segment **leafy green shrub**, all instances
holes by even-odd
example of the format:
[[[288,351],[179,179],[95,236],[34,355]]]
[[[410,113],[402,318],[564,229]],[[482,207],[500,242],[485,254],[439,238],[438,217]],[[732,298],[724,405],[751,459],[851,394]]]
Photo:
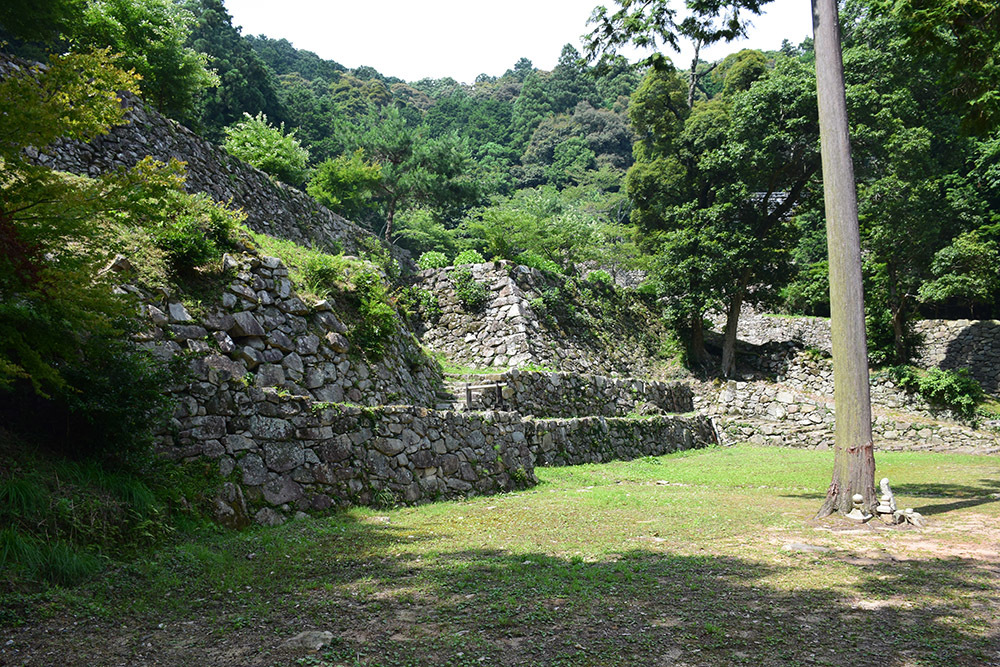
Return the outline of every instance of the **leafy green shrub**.
[[[200,265],[218,256],[217,248],[204,234],[193,218],[185,217],[159,227],[153,231],[154,244],[164,252],[171,268],[176,272]]]
[[[593,270],[587,276],[587,281],[593,284],[606,287],[610,287],[614,285],[614,281],[611,275],[606,270]]]
[[[180,365],[171,365],[121,339],[94,338],[86,341],[83,360],[66,370],[66,377],[73,389],[63,397],[68,410],[67,424],[72,440],[66,444],[70,454],[82,457],[96,457],[118,465],[141,465],[150,458],[154,427],[165,423],[173,407],[173,397],[163,390],[180,379]]]
[[[664,291],[663,284],[657,280],[647,279],[640,284],[636,289],[639,294],[643,296],[656,298],[662,295]]]
[[[430,269],[442,268],[450,265],[449,261],[444,253],[435,251],[429,251],[423,253],[419,258],[417,262],[418,267],[423,270]]]
[[[470,248],[469,250],[465,250],[456,255],[453,261],[453,265],[457,266],[471,264],[477,264],[485,262],[485,258],[477,251]]]
[[[431,251],[441,252],[448,256],[454,256],[456,248],[456,241],[454,231],[445,227],[436,214],[428,209],[410,209],[397,213],[395,243],[416,255]]]
[[[361,256],[382,269],[390,282],[395,282],[399,280],[401,273],[400,267],[398,262],[390,253],[388,247],[381,242],[376,236],[361,236],[358,240],[359,245],[364,249]]]
[[[396,303],[397,307],[409,318],[419,313],[425,320],[434,320],[441,315],[440,304],[435,294],[429,290],[413,286],[409,286],[397,292]]]
[[[785,308],[789,313],[816,316],[829,316],[829,270],[827,260],[812,263],[800,270],[795,280],[783,288],[780,293]]]
[[[299,186],[306,180],[309,153],[294,137],[294,131],[285,135],[283,122],[278,128],[269,124],[266,116],[262,112],[253,117],[244,112],[244,118],[225,128],[225,136],[224,147],[227,152],[290,185]]]
[[[175,273],[181,273],[219,258],[224,251],[232,248],[238,225],[246,217],[243,213],[229,209],[203,194],[189,195],[183,192],[173,192],[165,199],[161,219],[154,223],[150,231],[154,245],[163,251],[169,270]]]
[[[468,312],[477,312],[482,310],[490,299],[490,290],[486,285],[475,280],[470,269],[466,268],[460,268],[451,272],[451,278],[454,284],[456,295]]]
[[[908,391],[916,392],[931,404],[948,408],[967,419],[975,418],[977,406],[985,400],[985,393],[980,385],[969,373],[968,369],[947,370],[931,369],[926,372],[911,366],[897,366],[889,369],[897,384]]]
[[[347,279],[348,263],[341,255],[331,255],[319,252],[314,252],[305,257],[299,269],[303,286],[305,291],[320,298],[327,298],[341,287]]]
[[[356,220],[365,214],[371,205],[372,193],[382,179],[381,166],[366,162],[363,149],[358,148],[352,155],[344,154],[334,159],[325,161],[318,166],[307,187],[307,193],[322,204],[351,220]]]
[[[353,327],[352,334],[353,341],[363,350],[375,358],[381,357],[384,353],[388,342],[398,329],[398,322],[395,311],[389,302],[389,292],[378,273],[371,271],[364,271],[353,276],[358,304],[359,322]]]
[[[557,287],[550,287],[540,290],[540,297],[544,305],[544,312],[557,322],[565,326],[573,323],[577,317],[577,311],[567,294]]]
[[[519,264],[548,273],[557,274],[561,273],[561,269],[557,263],[549,259],[537,254],[529,252],[522,252],[517,256],[516,260]]]

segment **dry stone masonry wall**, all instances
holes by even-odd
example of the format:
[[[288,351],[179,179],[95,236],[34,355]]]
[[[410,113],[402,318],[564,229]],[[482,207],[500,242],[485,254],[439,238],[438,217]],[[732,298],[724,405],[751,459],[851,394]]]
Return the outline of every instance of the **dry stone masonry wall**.
[[[308,303],[295,292],[280,259],[247,255],[224,257],[228,277],[218,301],[194,309],[163,293],[150,294],[128,284],[122,288],[140,295],[150,325],[140,344],[162,357],[188,356],[192,378],[177,391],[178,403],[170,429],[159,437],[159,451],[171,459],[189,460],[206,457],[215,460],[226,484],[214,510],[229,525],[278,524],[294,513],[348,504],[408,503],[516,489],[534,483],[535,464],[573,464],[664,453],[714,442],[713,428],[705,418],[664,416],[633,420],[593,417],[540,420],[505,411],[463,412],[431,410],[440,390],[440,371],[406,335],[400,335],[380,361],[367,360],[352,347],[350,332],[330,302]],[[560,380],[579,388],[590,387],[592,405],[610,405],[627,399],[655,403],[660,410],[684,404],[684,390],[666,385],[595,378],[582,383],[563,375]],[[543,374],[520,384],[524,396],[537,392],[554,413],[556,397],[540,390],[552,377]],[[127,262],[117,262],[118,270],[128,270]]]
[[[485,389],[473,394],[472,409],[504,409],[538,417],[569,417],[581,415],[620,417],[643,414],[684,413],[693,411],[692,392],[688,384],[659,382],[633,378],[620,378],[559,372],[524,371],[513,369],[502,374],[468,376],[467,383],[477,387],[494,383],[499,386],[499,390]],[[460,384],[455,387],[461,393]]]
[[[208,416],[192,420],[203,450],[202,455],[217,459],[221,473],[232,480],[215,508],[220,518],[236,526],[254,521],[267,524],[281,523],[292,512],[327,509],[336,505],[405,503],[514,490],[535,483],[534,465],[570,465],[663,454],[715,442],[713,429],[706,419],[662,416],[643,420],[606,419],[598,417],[551,420],[525,420],[515,413],[435,411],[413,406],[397,406],[366,409],[358,406],[317,404],[306,399],[279,396],[273,389],[252,389],[244,393],[238,414]]]
[[[439,314],[425,317],[425,327],[420,333],[421,342],[446,356],[453,362],[478,368],[523,368],[527,366],[541,366],[555,370],[627,376],[648,376],[650,372],[650,353],[623,325],[620,331],[589,331],[582,325],[572,332],[558,331],[543,322],[532,302],[538,303],[542,290],[556,288],[539,270],[503,261],[466,266],[476,280],[489,288],[489,298],[483,311],[469,312],[456,294],[451,268],[423,270],[416,275],[416,285],[433,293],[438,300]],[[638,324],[631,333],[639,331]]]
[[[777,383],[762,381],[731,381],[717,387],[710,384],[702,385],[695,399],[696,407],[715,421],[722,442],[750,442],[817,449],[833,447],[834,409],[831,363],[826,359],[818,359],[807,353],[801,353],[784,361],[784,375],[778,376]],[[949,411],[934,408],[918,397],[901,390],[886,376],[874,374],[871,383],[873,410],[873,433],[877,450],[928,450],[970,453],[1000,453],[1000,439],[995,431],[984,429],[975,429],[957,422],[957,417]]]
[[[193,314],[179,301],[166,296],[143,295],[151,326],[142,339],[145,346],[165,358],[187,353],[196,354],[195,365],[201,374],[223,383],[232,377],[261,388],[272,387],[286,394],[306,396],[319,401],[378,405],[400,403],[428,405],[433,400],[440,377],[436,367],[406,335],[397,336],[380,360],[366,360],[347,338],[348,329],[326,300],[308,304],[294,292],[287,270],[277,258],[227,255],[223,261],[231,276],[218,301],[202,307],[201,312]],[[216,393],[212,387],[191,387],[195,394],[182,400],[191,415],[206,394]]]
[[[523,425],[516,415],[498,413],[487,418],[473,413],[439,412],[411,406],[369,408],[340,404],[319,404],[303,398],[282,397],[272,389],[251,389],[240,394],[244,401],[237,414],[204,416],[200,434],[203,455],[217,459],[221,473],[232,480],[225,496],[218,501],[216,510],[221,519],[236,525],[248,523],[250,516],[258,523],[279,524],[292,512],[327,509],[335,506],[410,503],[441,498],[508,491],[534,484],[533,464]]]
[[[677,451],[706,446],[717,442],[717,437],[711,421],[700,415],[684,416],[653,415],[646,418],[619,418],[589,417],[569,419],[534,420],[530,440],[530,448],[536,465],[571,465],[633,459],[645,456],[657,456]]]
[[[928,320],[914,321],[914,331],[924,340],[914,363],[925,368],[957,369],[967,368],[989,394],[1000,395],[1000,320]],[[779,317],[762,315],[746,309],[741,314],[738,330],[740,340],[756,345],[797,341],[808,347],[830,353],[831,349],[829,319],[813,317]],[[712,324],[720,330],[724,325],[724,317],[716,315]]]
[[[131,167],[148,155],[163,162],[175,159],[186,162],[188,192],[204,192],[215,200],[243,210],[247,215],[247,224],[254,231],[335,252],[339,249],[355,254],[362,250],[361,239],[374,239],[370,233],[322,206],[303,192],[276,181],[263,172],[229,155],[224,149],[197,135],[187,128],[149,108],[133,95],[125,95],[124,102],[128,107],[126,124],[112,128],[110,132],[87,144],[79,142],[62,142],[46,153],[33,155],[38,163],[58,170],[93,176],[122,167]]]

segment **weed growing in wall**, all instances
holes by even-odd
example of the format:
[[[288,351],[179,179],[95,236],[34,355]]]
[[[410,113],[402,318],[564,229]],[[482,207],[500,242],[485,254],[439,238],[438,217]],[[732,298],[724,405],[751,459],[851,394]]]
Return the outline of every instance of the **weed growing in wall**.
[[[560,266],[555,262],[547,258],[537,254],[529,252],[523,252],[517,256],[516,260],[518,264],[539,270],[545,273],[556,275],[562,272]]]
[[[352,276],[358,303],[358,320],[352,329],[352,340],[363,350],[375,358],[382,357],[391,338],[399,330],[399,323],[395,311],[389,302],[389,292],[379,275],[371,271],[362,271]]]
[[[361,254],[363,258],[380,268],[385,274],[388,280],[393,283],[399,280],[401,273],[400,265],[391,255],[387,247],[380,242],[375,236],[363,236],[357,240],[359,244],[364,250]]]
[[[417,261],[417,265],[421,270],[442,268],[450,265],[447,257],[444,253],[436,251],[423,252]]]
[[[460,268],[452,271],[450,275],[455,287],[456,296],[468,312],[480,312],[489,301],[490,293],[488,286],[475,280],[471,270],[467,268]]]
[[[949,408],[966,419],[973,419],[976,415],[977,407],[985,400],[985,393],[980,385],[969,373],[967,369],[948,370],[932,369],[926,371],[910,366],[897,366],[887,369],[899,386],[908,391],[915,392],[933,405]]]

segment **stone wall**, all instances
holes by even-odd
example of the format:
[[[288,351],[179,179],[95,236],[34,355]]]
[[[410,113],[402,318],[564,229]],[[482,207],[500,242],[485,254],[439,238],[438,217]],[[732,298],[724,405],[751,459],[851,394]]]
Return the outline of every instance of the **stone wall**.
[[[764,381],[731,381],[719,386],[705,384],[698,388],[695,405],[700,411],[714,418],[722,442],[743,442],[824,449],[834,446],[834,410],[831,362],[804,352],[790,357],[776,383]],[[957,417],[951,411],[934,408],[919,397],[901,390],[885,375],[873,374],[871,382],[873,413],[873,434],[877,450],[924,450],[987,453],[1000,452],[1000,436],[990,428],[975,429],[957,422]]]
[[[370,233],[322,206],[303,192],[276,181],[263,172],[229,155],[225,150],[145,105],[136,96],[126,95],[123,102],[127,105],[126,124],[112,128],[109,134],[97,138],[89,144],[73,141],[59,143],[45,154],[33,156],[38,163],[58,170],[93,176],[122,167],[131,167],[148,155],[165,163],[173,158],[186,162],[188,192],[205,192],[215,200],[243,210],[247,215],[247,225],[255,231],[336,252],[339,248],[356,255],[362,248],[361,241],[366,238],[378,243]]]
[[[680,416],[653,415],[647,418],[618,418],[590,417],[567,419],[535,420],[530,435],[530,448],[536,465],[571,465],[633,459],[645,456],[655,456],[717,443],[717,437],[711,421],[700,415]]]
[[[916,365],[926,368],[954,369],[967,368],[989,394],[1000,395],[1000,321],[992,320],[929,320],[914,321],[914,330],[924,341],[915,360]],[[829,320],[825,318],[767,316],[745,309],[741,314],[738,330],[738,339],[756,345],[796,341],[806,346],[829,353],[831,349]],[[711,318],[715,327],[720,330],[724,325],[724,316],[715,315]]]
[[[642,414],[691,412],[693,408],[691,387],[685,383],[669,383],[630,378],[623,378],[556,372],[541,372],[514,369],[501,374],[469,376],[463,380],[474,386],[495,383],[501,385],[499,392],[489,389],[473,392],[473,402],[468,407],[475,410],[492,409],[504,409],[538,417],[570,417],[582,415],[616,417]],[[456,384],[455,389],[462,399],[462,384]]]
[[[260,388],[272,387],[283,392],[329,402],[348,401],[366,405],[405,404],[432,405],[440,382],[440,371],[404,331],[392,339],[386,353],[379,359],[366,358],[349,339],[350,332],[328,301],[308,303],[294,291],[286,269],[277,258],[246,255],[224,257],[228,278],[217,300],[202,303],[197,311],[190,312],[180,301],[162,293],[150,294],[126,285],[141,297],[151,328],[141,337],[143,345],[164,358],[192,353],[195,371],[204,378],[181,396],[180,416],[194,415],[207,400],[230,404],[236,399],[218,389],[231,377]]]
[[[163,453],[174,458],[207,456],[216,459],[222,475],[231,480],[226,494],[217,504],[218,517],[233,524],[247,523],[250,517],[263,524],[281,523],[292,512],[327,509],[334,506],[406,503],[513,490],[535,483],[532,458],[525,436],[525,425],[514,414],[496,413],[487,418],[474,413],[438,412],[412,406],[365,408],[353,405],[316,403],[305,398],[282,396],[272,389],[251,388],[238,393],[242,400],[237,413],[187,417],[180,439],[188,445],[164,448]]]
[[[406,503],[512,490],[535,484],[534,465],[570,465],[663,454],[716,442],[711,423],[703,417],[655,416],[645,419],[607,419],[600,417],[546,420],[524,419],[516,413],[437,411],[415,406],[363,407],[354,405],[319,403],[308,398],[284,395],[273,388],[245,387],[238,380],[213,378],[208,368],[195,387],[211,386],[216,392],[199,395],[199,411],[178,417],[175,436],[162,442],[160,452],[173,459],[213,458],[228,484],[215,506],[219,519],[235,527],[249,523],[277,524],[294,512],[327,509],[336,505]]]
[[[551,420],[525,419],[515,412],[463,412],[431,410],[441,386],[440,369],[413,343],[404,326],[383,358],[367,360],[351,342],[345,314],[327,301],[307,303],[294,289],[279,259],[246,254],[224,256],[225,277],[219,298],[190,307],[162,291],[152,294],[124,282],[122,288],[139,296],[150,325],[139,343],[162,357],[186,357],[192,374],[186,385],[176,388],[178,403],[169,429],[160,435],[157,449],[171,459],[213,458],[226,484],[215,508],[219,519],[231,525],[280,523],[294,512],[325,509],[335,505],[413,502],[522,488],[535,482],[534,464],[572,464],[656,454],[702,445],[715,439],[712,428],[704,418],[659,416],[640,420],[604,419],[600,417]],[[559,381],[601,396],[593,405],[644,396],[665,410],[686,405],[681,387],[595,377],[584,382],[561,375]],[[541,390],[552,378],[546,373],[519,383],[525,396],[536,393],[556,412],[557,395]],[[113,263],[125,280],[130,269],[125,260]]]
[[[1000,320],[925,320],[915,323],[915,331],[923,337],[919,364],[927,368],[936,367],[947,369],[967,368],[980,383],[986,391],[994,395],[1000,395]]]
[[[416,285],[433,293],[438,301],[440,313],[432,316],[425,313],[425,324],[420,334],[421,341],[429,347],[446,355],[452,362],[479,368],[523,368],[527,366],[542,366],[554,370],[599,374],[650,377],[653,365],[651,351],[639,334],[656,325],[648,318],[642,322],[632,321],[626,307],[618,308],[614,316],[601,317],[602,325],[589,326],[581,316],[571,324],[544,317],[536,310],[542,291],[557,289],[557,284],[538,270],[504,261],[468,266],[475,279],[488,287],[491,296],[481,312],[469,312],[456,297],[451,268],[423,270],[416,275]],[[581,304],[568,304],[580,311],[585,307]],[[609,300],[623,297],[610,295]]]

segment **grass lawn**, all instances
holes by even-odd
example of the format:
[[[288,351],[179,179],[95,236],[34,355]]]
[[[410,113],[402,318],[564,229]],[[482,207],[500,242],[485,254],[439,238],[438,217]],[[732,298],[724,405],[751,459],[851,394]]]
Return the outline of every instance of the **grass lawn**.
[[[114,566],[100,579],[78,588],[17,597],[18,609],[5,615],[21,624],[0,628],[0,664],[65,665],[684,665],[1000,665],[1000,462],[999,458],[921,453],[877,453],[878,475],[892,479],[900,507],[913,507],[928,519],[925,530],[851,524],[842,519],[814,520],[832,469],[832,453],[734,446],[610,464],[536,470],[543,483],[533,489],[508,495],[387,510],[360,509],[237,534],[217,534],[182,540],[140,561]],[[316,653],[284,644],[303,630],[331,631],[333,642]]]

